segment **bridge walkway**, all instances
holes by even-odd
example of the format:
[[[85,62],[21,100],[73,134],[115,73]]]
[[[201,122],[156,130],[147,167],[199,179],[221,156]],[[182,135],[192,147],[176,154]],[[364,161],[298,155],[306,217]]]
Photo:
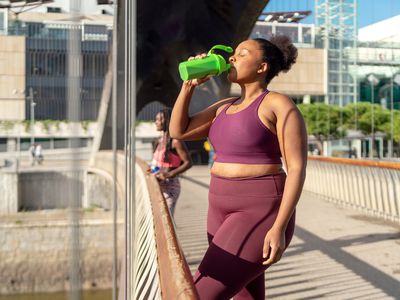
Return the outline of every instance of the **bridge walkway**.
[[[304,191],[299,202],[297,212],[297,225],[294,237],[282,260],[270,268],[266,273],[266,290],[268,299],[400,299],[400,225],[380,220],[366,216],[352,209],[340,207],[312,193]],[[196,166],[186,172],[185,177],[181,180],[182,186],[182,192],[176,210],[175,218],[178,236],[192,273],[196,270],[207,247],[206,230],[207,196],[210,176],[208,166]]]

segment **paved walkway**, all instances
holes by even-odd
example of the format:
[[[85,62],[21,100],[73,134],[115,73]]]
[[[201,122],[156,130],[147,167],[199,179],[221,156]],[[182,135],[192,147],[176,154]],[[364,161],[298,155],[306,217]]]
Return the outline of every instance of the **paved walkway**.
[[[297,213],[297,225],[294,238],[281,261],[269,269],[266,274],[267,299],[400,299],[400,226],[364,216],[359,212],[339,207],[313,194],[304,191],[300,200]],[[175,218],[180,241],[191,269],[194,273],[207,247],[206,230],[207,197],[209,181],[209,169],[205,166],[196,166],[185,173],[186,179],[182,179],[182,193],[178,203]]]

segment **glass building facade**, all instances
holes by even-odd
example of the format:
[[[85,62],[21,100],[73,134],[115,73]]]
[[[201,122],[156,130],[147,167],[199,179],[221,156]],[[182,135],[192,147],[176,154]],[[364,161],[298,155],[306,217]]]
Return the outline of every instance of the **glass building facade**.
[[[35,118],[39,120],[46,119],[63,120],[67,119],[67,98],[68,44],[70,36],[78,36],[81,50],[81,61],[80,104],[81,120],[96,120],[100,102],[105,74],[108,69],[108,59],[111,48],[112,29],[106,25],[90,24],[73,25],[66,23],[46,23],[28,22],[17,27],[18,33],[26,34],[26,91],[33,90],[33,96],[35,104]],[[26,101],[26,120],[30,115],[30,102]],[[72,30],[78,31],[76,35],[70,35]]]

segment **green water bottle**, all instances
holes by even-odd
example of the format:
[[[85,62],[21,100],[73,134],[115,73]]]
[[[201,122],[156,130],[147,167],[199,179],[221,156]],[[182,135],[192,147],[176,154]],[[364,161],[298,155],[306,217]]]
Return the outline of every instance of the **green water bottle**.
[[[211,48],[206,57],[201,58],[183,62],[179,64],[179,70],[180,76],[182,80],[189,80],[193,79],[200,78],[210,75],[219,75],[224,72],[229,70],[231,66],[229,63],[227,63],[223,56],[214,53],[214,50],[217,49],[222,50],[228,53],[232,53],[233,51],[232,47],[221,45],[216,45]]]

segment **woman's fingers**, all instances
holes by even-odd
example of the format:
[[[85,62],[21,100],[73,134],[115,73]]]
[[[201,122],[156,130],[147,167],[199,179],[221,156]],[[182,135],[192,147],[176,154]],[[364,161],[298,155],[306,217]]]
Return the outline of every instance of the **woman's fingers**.
[[[263,257],[264,259],[268,257],[269,257],[270,253],[270,243],[269,239],[266,238],[264,241],[263,253]]]
[[[208,75],[210,76],[204,76],[206,77],[196,79],[198,85],[199,85],[209,80],[211,80],[209,79],[213,76]]]
[[[212,76],[206,76],[202,78],[198,78],[186,81],[191,85],[194,86],[197,86],[209,80]],[[200,54],[195,56],[191,56],[187,59],[190,61],[191,60],[197,59],[201,59],[207,56],[207,54],[205,53]]]
[[[270,249],[270,254],[269,258],[265,261],[264,260],[263,265],[271,265],[279,261],[282,255],[282,251],[279,247],[275,246],[271,246]]]
[[[207,54],[205,53],[201,53],[203,54],[199,54],[194,56],[190,56],[188,59],[188,60],[199,59],[200,59],[207,56]]]

